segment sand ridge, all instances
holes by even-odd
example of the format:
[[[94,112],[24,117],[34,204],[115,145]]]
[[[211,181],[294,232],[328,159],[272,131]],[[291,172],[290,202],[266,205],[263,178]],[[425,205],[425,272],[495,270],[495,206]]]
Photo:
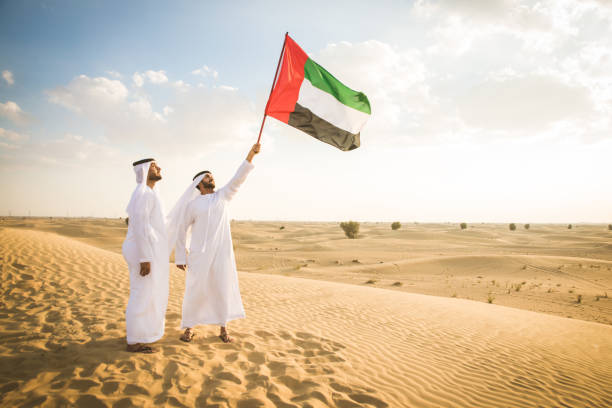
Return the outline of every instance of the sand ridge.
[[[509,231],[507,224],[469,224],[466,230],[459,229],[459,224],[434,224],[404,223],[399,231],[391,231],[389,223],[362,223],[358,239],[346,239],[336,222],[320,222],[232,221],[232,233],[238,269],[245,272],[265,273],[363,285],[421,294],[467,299],[584,320],[612,324],[612,232],[604,225],[574,225],[570,231],[566,225],[532,225],[528,231],[520,225],[516,231]],[[54,232],[121,254],[121,245],[126,233],[126,225],[123,219],[14,217],[0,219],[1,226]]]
[[[360,286],[262,274],[239,273],[247,319],[229,325],[237,344],[225,345],[216,340],[216,327],[200,327],[195,343],[184,345],[177,340],[184,280],[181,272],[173,268],[166,334],[160,343],[161,353],[151,356],[124,353],[124,310],[128,292],[127,269],[120,255],[52,234],[4,228],[0,231],[1,283],[0,392],[2,405],[148,406],[152,405],[187,406],[287,407],[304,406],[463,406],[468,407],[509,406],[609,406],[612,402],[612,327],[460,299],[442,298]]]

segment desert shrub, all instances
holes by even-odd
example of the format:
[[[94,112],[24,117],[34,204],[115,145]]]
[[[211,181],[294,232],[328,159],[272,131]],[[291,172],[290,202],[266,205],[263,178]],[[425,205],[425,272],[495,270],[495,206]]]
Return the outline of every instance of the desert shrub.
[[[579,304],[582,302],[582,295],[580,294],[578,294],[576,298],[576,303],[580,303]]]
[[[568,224],[567,228],[570,229],[572,229],[572,224]]]
[[[529,230],[530,226],[530,224],[525,224],[524,227],[526,230]]]
[[[401,228],[401,223],[399,222],[393,222],[391,225],[391,229],[393,230],[397,230]]]
[[[612,230],[612,224],[609,224],[608,226],[608,230]]]
[[[493,302],[495,298],[492,294],[493,293],[489,293],[488,296],[487,300],[489,304],[493,303]]]
[[[460,224],[460,228],[463,230],[467,228],[467,224],[463,222]]]
[[[509,225],[509,229],[512,231],[516,230],[516,225],[514,223],[510,223]]]
[[[360,226],[359,222],[351,221],[347,221],[349,222],[342,222],[341,221],[340,226],[343,230],[348,238],[353,239],[355,238],[359,231],[359,226]]]
[[[285,228],[286,227],[282,226],[278,229],[280,230],[284,230]]]
[[[374,284],[378,281],[377,280],[371,279],[367,281],[366,280],[365,284]]]
[[[125,224],[129,226],[129,217],[126,217],[125,222]]]
[[[402,282],[397,281],[393,283],[392,286],[398,287],[402,286]]]

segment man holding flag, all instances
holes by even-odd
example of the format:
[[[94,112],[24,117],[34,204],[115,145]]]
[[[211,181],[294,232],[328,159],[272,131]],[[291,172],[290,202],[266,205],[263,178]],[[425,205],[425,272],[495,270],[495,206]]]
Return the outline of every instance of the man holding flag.
[[[253,168],[252,159],[260,150],[260,145],[255,143],[234,176],[224,187],[215,192],[215,179],[210,171],[202,171],[195,175],[192,182],[168,216],[168,234],[171,250],[175,245],[175,262],[178,268],[186,271],[185,293],[183,303],[181,328],[185,330],[180,339],[189,343],[195,334],[192,330],[194,326],[202,324],[214,324],[220,326],[220,339],[227,343],[232,341],[226,330],[227,322],[245,317],[239,286],[230,228],[229,204]],[[190,237],[189,254],[185,253],[188,236]]]
[[[167,222],[170,251],[175,248],[176,266],[187,271],[181,328],[185,330],[180,339],[189,343],[194,337],[193,326],[200,324],[215,324],[221,327],[219,336],[223,342],[232,342],[226,330],[227,321],[245,317],[239,289],[235,260],[231,237],[228,204],[253,168],[252,159],[260,150],[260,140],[266,117],[271,116],[343,151],[352,150],[360,146],[360,132],[371,114],[369,101],[365,94],[350,89],[310,58],[286,33],[285,39],[262,122],[257,142],[250,151],[235,175],[226,186],[215,192],[215,179],[209,171],[203,171],[195,175],[192,182],[168,216]],[[186,249],[189,234],[191,241],[188,257]]]

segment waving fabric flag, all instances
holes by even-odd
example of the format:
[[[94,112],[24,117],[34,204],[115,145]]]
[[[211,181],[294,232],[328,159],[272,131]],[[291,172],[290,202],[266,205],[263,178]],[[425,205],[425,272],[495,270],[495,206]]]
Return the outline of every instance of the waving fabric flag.
[[[295,41],[286,34],[281,70],[267,104],[265,114],[271,116],[312,136],[319,140],[345,151],[354,149],[360,146],[360,132],[370,116],[371,112],[369,101],[365,94],[353,90],[344,85],[322,67],[308,57]]]

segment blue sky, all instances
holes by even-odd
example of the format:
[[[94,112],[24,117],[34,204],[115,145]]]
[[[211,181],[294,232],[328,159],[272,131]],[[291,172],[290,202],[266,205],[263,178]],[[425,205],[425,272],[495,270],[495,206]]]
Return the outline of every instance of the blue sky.
[[[272,119],[267,122],[258,167],[234,205],[234,216],[242,219],[475,221],[556,222],[610,222],[612,218],[612,186],[610,180],[612,89],[612,8],[604,1],[447,0],[411,2],[270,2],[18,1],[0,3],[0,188],[7,193],[0,202],[0,214],[122,216],[133,183],[130,162],[148,154],[157,157],[166,175],[160,186],[166,206],[171,205],[193,173],[205,168],[213,169],[219,182],[229,178],[255,139],[286,30],[314,59],[348,85],[369,95],[374,115],[362,132],[362,148],[344,154]]]

